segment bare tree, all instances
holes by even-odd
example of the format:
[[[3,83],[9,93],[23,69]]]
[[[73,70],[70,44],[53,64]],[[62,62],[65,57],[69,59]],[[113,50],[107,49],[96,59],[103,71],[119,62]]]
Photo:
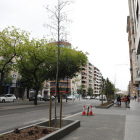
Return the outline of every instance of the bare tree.
[[[69,5],[75,2],[72,0],[58,0],[58,5],[54,6],[54,9],[50,9],[49,6],[45,7],[48,13],[49,11],[50,15],[50,16],[47,17],[50,19],[51,23],[49,24],[44,23],[43,26],[49,28],[50,30],[50,32],[53,38],[53,42],[54,40],[57,44],[58,48],[57,66],[56,77],[55,96],[55,98],[57,95],[57,88],[59,69],[59,62],[60,48],[61,42],[64,42],[64,38],[65,40],[67,36],[69,33],[65,30],[67,29],[67,25],[73,21],[69,20],[68,21],[67,15],[68,15],[66,11],[64,11],[64,8]],[[57,118],[56,113],[56,98],[55,99],[55,124],[56,122],[56,116]]]

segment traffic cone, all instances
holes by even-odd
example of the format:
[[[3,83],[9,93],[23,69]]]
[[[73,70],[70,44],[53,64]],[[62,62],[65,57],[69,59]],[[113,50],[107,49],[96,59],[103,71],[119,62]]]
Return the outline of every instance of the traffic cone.
[[[94,116],[92,112],[92,105],[90,105],[90,110],[89,115],[90,115]]]
[[[83,107],[83,111],[82,115],[86,115],[85,110],[85,104]]]

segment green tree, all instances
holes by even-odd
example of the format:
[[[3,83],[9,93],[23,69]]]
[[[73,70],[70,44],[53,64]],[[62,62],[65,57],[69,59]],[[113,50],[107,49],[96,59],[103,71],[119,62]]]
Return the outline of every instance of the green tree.
[[[108,78],[107,77],[105,84],[105,93],[107,96],[107,101],[110,96],[110,100],[111,98],[114,94],[114,85],[110,82]]]
[[[103,105],[103,94],[105,94],[105,80],[103,76],[102,76],[101,80],[100,89],[100,93],[102,96],[102,107]]]
[[[18,58],[16,59],[17,63],[17,69],[22,77],[24,77],[27,81],[27,79],[32,82],[33,87],[35,90],[36,91],[35,96],[34,105],[37,105],[37,95],[39,90],[42,86],[42,83],[46,80],[48,79],[49,71],[50,68],[56,55],[56,47],[52,45],[51,46],[49,45],[48,44],[47,40],[43,39],[39,40],[33,39],[31,41],[27,40],[26,41],[24,44],[24,46],[19,48],[18,53]]]
[[[89,96],[93,96],[93,90],[90,86],[88,89],[88,94]]]
[[[2,94],[2,83],[3,85],[5,75],[9,75],[10,71],[14,70],[13,69],[13,66],[15,63],[14,59],[17,54],[16,52],[17,48],[18,48],[23,45],[23,41],[25,40],[27,36],[25,31],[19,29],[14,27],[14,26],[6,28],[0,32],[0,94]]]
[[[66,46],[64,47],[60,47],[60,51],[61,51],[59,62],[60,60],[59,67],[59,75],[58,79],[64,79],[65,77],[69,78],[73,79],[72,78],[77,76],[77,72],[80,72],[81,70],[81,65],[85,66],[87,63],[87,53],[84,54],[82,51],[77,51],[79,50],[69,48]],[[53,77],[51,78],[55,78],[56,74],[56,72],[57,66],[55,62],[54,63],[50,72],[51,74],[49,75]],[[59,86],[58,85],[57,83],[57,90]],[[67,83],[67,87],[68,89],[68,85]],[[58,92],[58,96],[59,98],[59,94]],[[68,84],[68,81],[67,82]]]

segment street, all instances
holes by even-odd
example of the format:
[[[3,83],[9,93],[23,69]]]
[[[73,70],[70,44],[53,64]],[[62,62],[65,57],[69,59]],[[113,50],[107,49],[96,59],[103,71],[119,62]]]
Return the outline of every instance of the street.
[[[45,102],[46,101],[38,101],[38,105],[36,106],[32,105],[35,103],[32,101],[20,101],[22,100],[15,102],[4,103],[0,103],[0,127],[0,133],[6,132],[18,127],[18,128],[22,127],[36,123],[50,119],[49,118],[49,101]],[[69,99],[67,103],[65,99],[63,99],[62,114],[62,116],[63,118],[71,115],[77,113],[81,112],[82,115],[83,107],[85,104],[86,106],[90,104],[91,105],[94,107],[96,105],[101,104],[101,101],[97,100],[94,99],[90,100],[81,99],[80,101],[77,99],[73,101],[70,100]],[[57,116],[59,119],[60,109],[59,111],[60,105],[60,103],[57,103]],[[52,118],[54,118],[54,101],[52,101]]]

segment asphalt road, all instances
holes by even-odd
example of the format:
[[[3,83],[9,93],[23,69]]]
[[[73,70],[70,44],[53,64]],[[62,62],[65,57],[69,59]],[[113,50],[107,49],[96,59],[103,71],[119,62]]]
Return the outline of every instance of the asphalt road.
[[[35,106],[33,105],[33,101],[29,102],[30,101],[16,101],[18,102],[6,103],[0,103],[0,134],[5,132],[13,130],[18,127],[18,128],[33,124],[44,121],[49,119],[49,101],[45,102],[43,101],[39,101],[37,106]],[[89,104],[93,106],[97,105],[101,103],[101,101],[93,99],[91,100],[85,100],[81,99],[83,100],[78,101],[80,100],[70,101],[66,102],[66,100],[63,100],[62,111],[62,116],[63,118],[71,115],[77,113],[81,112],[82,114],[83,106],[85,105],[89,105]],[[60,103],[57,103],[57,116],[59,119],[60,109]],[[52,118],[54,118],[54,100],[52,103]]]

